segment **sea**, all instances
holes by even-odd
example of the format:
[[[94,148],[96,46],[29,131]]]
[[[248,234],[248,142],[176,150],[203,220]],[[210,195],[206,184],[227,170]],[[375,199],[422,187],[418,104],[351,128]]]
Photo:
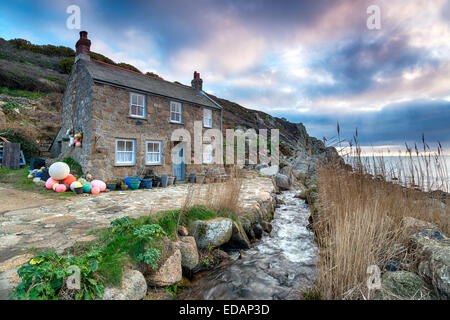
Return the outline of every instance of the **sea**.
[[[434,156],[427,157],[427,161],[422,157],[413,156],[409,157],[405,156],[361,156],[361,160],[368,173],[375,175],[384,173],[388,180],[401,181],[401,183],[408,186],[415,185],[423,185],[428,190],[441,190],[446,192],[450,192],[450,156],[440,156],[437,160]],[[355,157],[348,156],[343,158],[349,165],[354,165],[355,161]],[[418,176],[424,177],[423,182],[419,182]],[[424,174],[418,174],[422,172]]]

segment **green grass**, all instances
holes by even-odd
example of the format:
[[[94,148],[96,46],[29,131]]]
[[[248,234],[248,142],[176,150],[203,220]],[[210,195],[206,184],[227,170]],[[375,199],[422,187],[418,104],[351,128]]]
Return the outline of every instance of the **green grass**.
[[[177,209],[178,210],[162,211],[153,215],[146,216],[142,216],[137,218],[137,223],[144,224],[159,224],[167,234],[168,238],[172,240],[176,240],[177,230],[177,224],[181,210]],[[206,220],[215,218],[219,215],[212,211],[203,206],[196,206],[189,209],[180,219],[180,225],[184,226],[189,227],[192,222],[196,220]],[[220,215],[221,216],[230,215],[226,217],[231,217],[230,213],[223,212],[224,215]]]
[[[184,218],[183,222],[185,222],[197,220],[205,220],[212,219],[217,217],[217,214],[204,206],[195,206],[190,209],[189,210],[182,218]]]
[[[238,217],[234,212],[230,210],[223,209],[217,212],[217,216],[220,217],[228,218],[234,221],[235,222],[239,223],[239,221]]]
[[[7,87],[0,87],[0,94],[1,94],[18,97],[23,97],[31,99],[36,99],[41,98],[47,96],[47,93],[37,92],[28,91],[24,90],[11,89]]]
[[[24,166],[19,169],[14,169],[0,168],[0,183],[5,183],[17,189],[22,190],[43,194],[55,199],[67,199],[65,198],[76,196],[75,192],[66,192],[58,193],[48,190],[43,186],[36,185],[32,180],[27,178],[28,173],[30,169],[29,166]]]

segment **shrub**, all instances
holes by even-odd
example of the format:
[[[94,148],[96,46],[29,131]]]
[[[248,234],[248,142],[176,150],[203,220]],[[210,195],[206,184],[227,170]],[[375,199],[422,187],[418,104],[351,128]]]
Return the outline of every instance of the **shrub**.
[[[90,53],[90,57],[93,59],[104,62],[109,64],[116,65],[116,63],[112,60],[101,54],[94,52],[91,51]]]
[[[105,284],[120,286],[125,264],[131,262],[147,264],[153,269],[157,269],[161,256],[161,247],[160,242],[166,234],[159,224],[143,224],[135,219],[128,217],[124,217],[112,221],[108,229],[100,231],[102,235],[99,240],[88,246],[73,248],[72,253],[65,256],[61,256],[52,251],[45,252],[34,257],[25,265],[19,268],[18,274],[22,281],[11,294],[13,299],[38,299],[42,300],[65,299],[84,299],[89,300],[102,297]],[[81,290],[69,290],[65,284],[65,279],[71,275],[70,266],[77,266],[80,270]]]
[[[62,161],[69,165],[71,173],[78,176],[78,177],[82,176],[83,173],[82,166],[77,162],[73,159],[69,157],[70,158],[66,158]]]
[[[147,264],[153,269],[157,269],[161,253],[158,242],[166,235],[165,231],[157,224],[145,224],[133,218],[126,217],[113,220],[109,229],[105,231],[100,241],[102,253],[104,257],[99,267],[99,272],[104,282],[115,285],[119,285],[122,277],[123,266],[130,261]]]
[[[142,73],[140,70],[133,66],[129,64],[125,63],[118,63],[117,66],[122,68],[130,70],[135,72]]]
[[[59,64],[63,72],[67,74],[70,74],[71,71],[74,63],[74,58],[72,57],[68,57],[66,58],[62,58],[59,62]]]
[[[18,38],[7,41],[12,44],[13,44],[16,49],[29,51],[42,54],[49,56],[61,56],[70,57],[75,55],[74,50],[68,47],[61,46],[47,45],[37,45],[33,44],[29,41],[22,39]]]
[[[79,300],[83,299],[88,300],[92,300],[96,297],[102,297],[104,289],[103,285],[99,284],[95,274],[101,257],[99,251],[95,250],[91,250],[84,255],[78,257],[72,256],[62,257],[52,251],[48,251],[38,255],[29,260],[27,264],[18,268],[18,274],[22,281],[14,290],[12,294],[12,299],[26,300],[49,300],[73,298]],[[80,290],[68,290],[64,282],[66,278],[72,274],[69,267],[74,266],[79,267],[80,273]]]

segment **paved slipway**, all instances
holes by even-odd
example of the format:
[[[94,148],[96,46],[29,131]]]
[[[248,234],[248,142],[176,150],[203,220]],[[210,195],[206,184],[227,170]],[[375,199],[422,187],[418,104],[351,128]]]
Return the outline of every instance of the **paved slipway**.
[[[152,214],[162,210],[178,209],[183,205],[188,189],[188,183],[164,188],[156,188],[148,190],[118,191],[103,193],[97,196],[78,196],[63,202],[56,200],[51,204],[47,204],[36,207],[6,211],[0,210],[0,299],[6,299],[8,291],[20,282],[16,272],[18,267],[27,262],[32,255],[26,250],[37,248],[52,248],[60,252],[78,242],[94,240],[95,236],[87,234],[92,230],[107,227],[112,220],[125,216],[135,217]],[[248,211],[259,206],[262,201],[266,201],[271,199],[274,187],[271,178],[253,177],[244,180],[242,188],[240,202],[243,210]],[[202,203],[207,195],[207,185],[198,186],[199,188],[193,203]],[[0,204],[4,194],[7,194],[2,186],[0,192]]]

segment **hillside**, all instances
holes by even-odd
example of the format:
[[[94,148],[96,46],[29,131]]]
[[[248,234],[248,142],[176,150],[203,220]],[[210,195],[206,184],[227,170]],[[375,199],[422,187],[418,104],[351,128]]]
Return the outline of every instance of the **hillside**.
[[[60,115],[62,94],[76,53],[70,48],[50,45],[35,45],[23,39],[4,40],[0,37],[0,135],[6,136],[10,139],[24,139],[29,141],[30,149],[26,153],[26,157],[44,153],[47,147],[57,134],[61,121]],[[295,157],[298,153],[319,154],[327,151],[322,141],[308,135],[303,123],[292,123],[282,118],[274,117],[264,112],[248,109],[234,102],[211,95],[209,96],[224,107],[223,125],[224,129],[233,128],[280,129],[280,151],[284,159]],[[91,52],[91,57],[108,63],[139,72],[134,66],[124,63],[117,63],[99,53]]]

